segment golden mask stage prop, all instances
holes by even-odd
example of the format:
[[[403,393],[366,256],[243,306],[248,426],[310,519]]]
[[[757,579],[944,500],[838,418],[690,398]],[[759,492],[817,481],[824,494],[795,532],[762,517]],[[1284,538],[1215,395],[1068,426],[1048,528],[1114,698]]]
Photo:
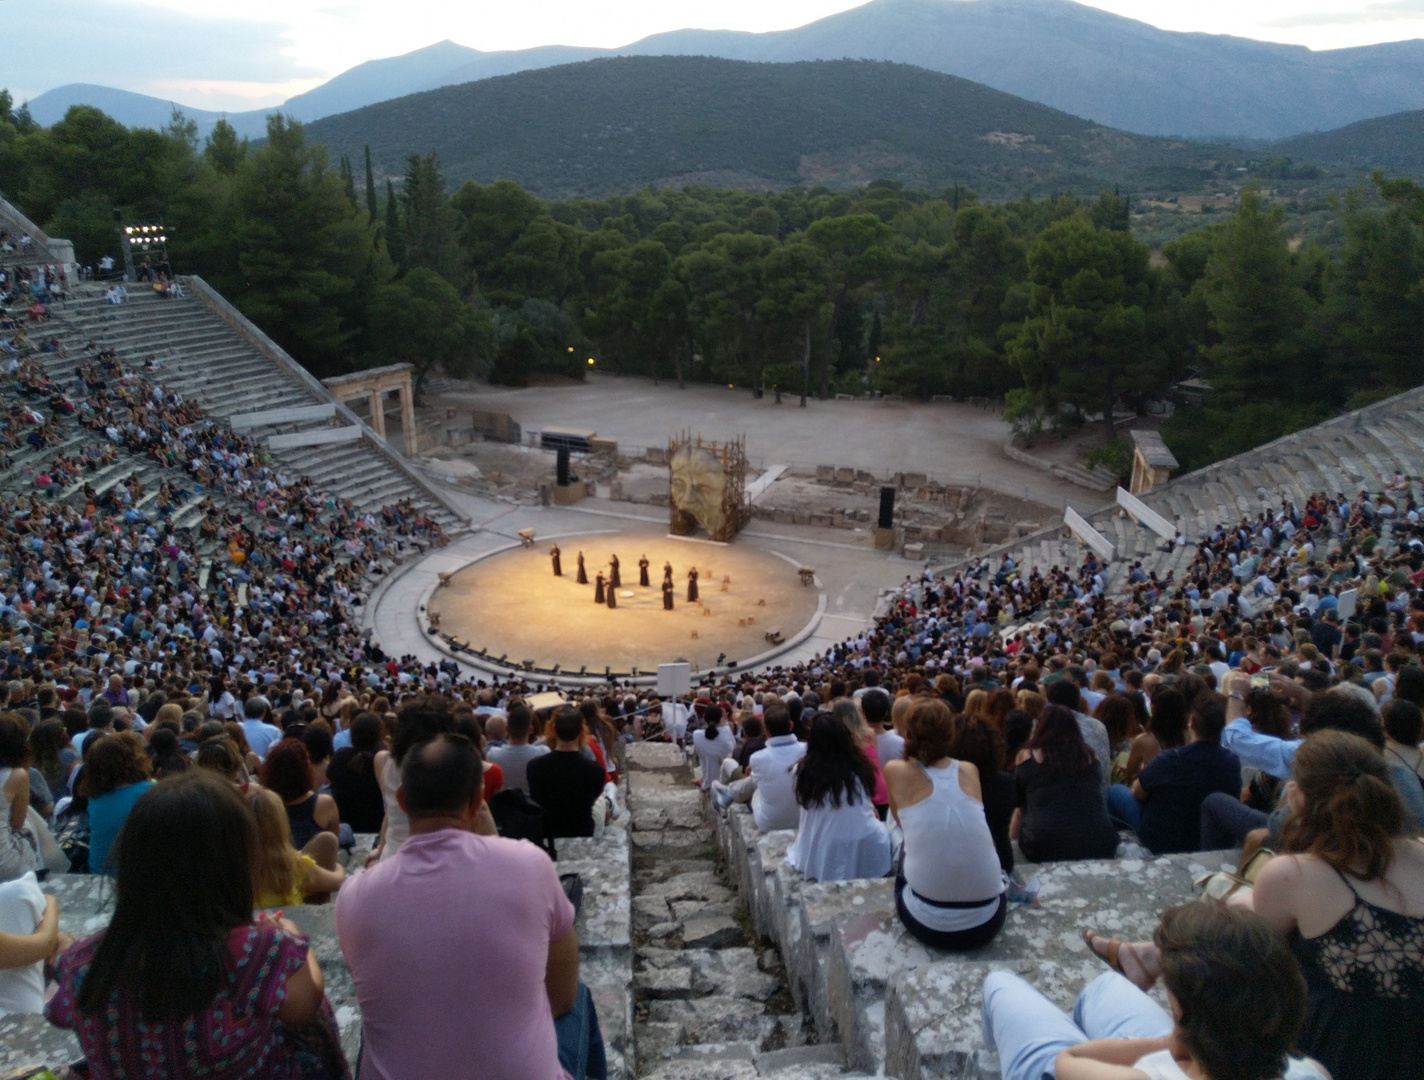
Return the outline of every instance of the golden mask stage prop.
[[[669,483],[670,531],[675,535],[689,535],[699,527],[713,540],[730,541],[748,522],[750,513],[745,494],[746,461],[744,440],[740,438],[726,443],[707,442],[684,433],[682,437],[669,440]]]

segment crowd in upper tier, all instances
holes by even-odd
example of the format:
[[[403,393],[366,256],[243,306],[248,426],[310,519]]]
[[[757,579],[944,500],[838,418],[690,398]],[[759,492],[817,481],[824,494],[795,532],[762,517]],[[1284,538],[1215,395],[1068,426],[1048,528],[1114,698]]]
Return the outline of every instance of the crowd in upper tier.
[[[1412,1012],[1424,991],[1423,788],[1424,528],[1409,477],[1378,493],[1323,493],[1213,529],[1176,580],[1133,569],[1115,596],[1097,559],[1040,572],[1001,556],[906,582],[873,628],[803,665],[708,676],[689,705],[610,685],[562,708],[531,710],[525,681],[470,678],[457,666],[388,656],[355,629],[368,589],[397,562],[444,540],[437,525],[406,502],[367,515],[326,496],[165,385],[163,365],[92,344],[72,355],[13,318],[0,343],[0,517],[0,790],[10,824],[0,849],[0,1010],[37,1011],[76,1031],[93,1075],[328,1076],[347,1074],[315,956],[291,923],[256,911],[335,897],[338,934],[363,1007],[363,1075],[601,1075],[597,1014],[579,979],[573,905],[536,842],[599,834],[618,814],[619,757],[627,739],[664,738],[686,745],[715,808],[746,801],[759,828],[797,830],[787,860],[810,879],[891,876],[906,931],[938,949],[973,949],[998,934],[1022,890],[1015,864],[1239,847],[1254,883],[1221,918],[1166,914],[1154,942],[1116,942],[1085,927],[1087,944],[1116,970],[1064,1024],[1014,1021],[1043,1011],[1024,987],[997,979],[985,988],[986,1022],[1009,1077],[1113,1077],[1107,1058],[1142,1075],[1252,1080],[1282,1074],[1288,1050],[1318,1059],[1337,1077],[1409,1077],[1424,1050]],[[65,870],[115,874],[117,902],[109,929],[75,944],[62,938],[37,874]],[[1130,994],[1161,977],[1181,1014],[1152,1013]],[[1142,1053],[1082,1039],[1138,1025]],[[369,864],[353,862],[355,834],[376,834]],[[1227,1023],[1202,1002],[1235,1001]],[[1252,971],[1231,973],[1231,956],[1254,957]]]

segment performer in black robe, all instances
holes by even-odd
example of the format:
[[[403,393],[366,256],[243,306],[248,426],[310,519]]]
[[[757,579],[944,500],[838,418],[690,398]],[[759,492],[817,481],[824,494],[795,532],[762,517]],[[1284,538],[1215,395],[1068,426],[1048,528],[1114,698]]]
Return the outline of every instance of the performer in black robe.
[[[586,574],[584,556],[580,550],[577,557],[577,583],[583,585],[589,584],[589,580]]]
[[[675,590],[671,580],[666,580],[662,583],[663,605],[664,609],[670,611],[674,609],[674,594]]]
[[[609,609],[615,609],[617,606],[616,593],[617,591],[610,582],[606,592],[606,602]]]
[[[649,570],[649,561],[645,553],[640,559],[639,563],[640,575],[640,587],[650,587]]]
[[[600,604],[605,603],[605,579],[604,574],[600,571],[596,577],[595,603]]]
[[[620,564],[617,555],[613,554],[610,560],[610,588],[621,588]]]
[[[556,577],[562,577],[561,562],[561,553],[559,548],[556,543],[551,549],[550,554],[552,564],[553,574]]]
[[[665,562],[664,571],[664,582],[671,583],[673,579],[673,569],[670,562]]]
[[[692,603],[698,601],[698,572],[694,566],[688,572],[687,602]]]

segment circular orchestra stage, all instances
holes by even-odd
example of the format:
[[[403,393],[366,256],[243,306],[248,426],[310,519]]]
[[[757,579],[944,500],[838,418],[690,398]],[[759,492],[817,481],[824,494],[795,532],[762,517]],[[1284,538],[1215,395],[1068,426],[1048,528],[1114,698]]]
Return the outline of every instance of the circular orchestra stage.
[[[455,572],[427,600],[427,615],[438,621],[439,633],[510,667],[530,662],[535,669],[576,676],[584,667],[589,674],[651,674],[658,664],[687,659],[698,670],[718,666],[718,658],[742,662],[777,647],[766,635],[779,631],[781,642],[789,641],[816,617],[820,593],[816,587],[803,584],[795,562],[742,541],[728,545],[682,540],[652,530],[537,538],[533,546],[507,549],[476,560]],[[610,557],[616,554],[621,564],[615,609],[595,602],[596,573],[608,576]],[[662,586],[665,562],[673,566],[674,610],[665,611]],[[698,569],[698,603],[688,603],[688,570]],[[553,576],[550,550],[556,543],[561,551],[562,577]],[[589,585],[576,583],[578,552],[583,552]],[[639,559],[645,555],[649,562],[649,587],[639,585]]]

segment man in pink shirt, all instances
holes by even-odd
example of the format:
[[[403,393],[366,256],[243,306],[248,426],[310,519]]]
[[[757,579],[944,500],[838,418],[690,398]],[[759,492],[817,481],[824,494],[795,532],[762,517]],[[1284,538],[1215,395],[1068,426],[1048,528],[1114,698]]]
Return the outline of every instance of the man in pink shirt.
[[[363,1041],[360,1068],[364,1080],[407,1080],[412,1077],[460,1076],[474,1080],[606,1080],[604,1049],[591,996],[578,979],[578,946],[573,909],[546,854],[530,842],[498,838],[483,798],[481,766],[476,748],[461,735],[442,734],[406,753],[397,799],[410,818],[410,836],[397,855],[351,878],[338,894],[335,913],[338,937],[362,1007]]]

